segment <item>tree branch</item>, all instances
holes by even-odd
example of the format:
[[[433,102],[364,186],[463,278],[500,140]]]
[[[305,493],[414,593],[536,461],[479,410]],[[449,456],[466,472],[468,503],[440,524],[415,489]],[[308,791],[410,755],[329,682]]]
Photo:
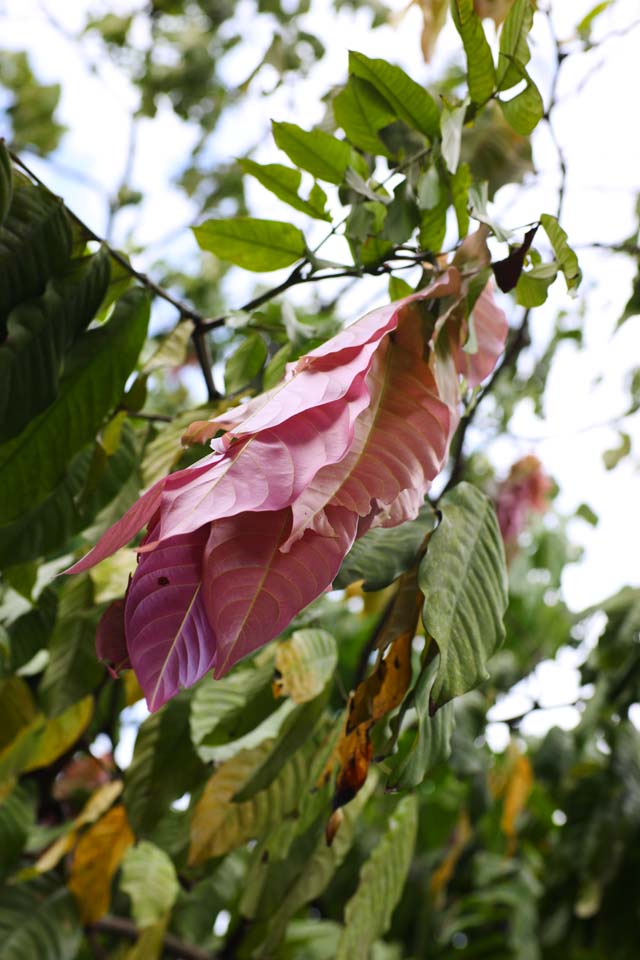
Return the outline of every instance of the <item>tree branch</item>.
[[[171,933],[165,933],[163,940],[164,951],[172,956],[186,960],[214,960],[215,956],[212,952],[185,942]],[[125,938],[135,942],[138,938],[141,931],[132,920],[111,915],[107,915],[92,925],[89,929],[98,932],[111,934]]]

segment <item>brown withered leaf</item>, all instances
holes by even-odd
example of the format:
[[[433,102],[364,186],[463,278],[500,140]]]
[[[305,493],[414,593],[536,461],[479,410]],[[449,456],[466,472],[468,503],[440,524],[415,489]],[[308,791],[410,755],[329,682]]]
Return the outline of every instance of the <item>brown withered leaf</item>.
[[[443,895],[450,880],[453,875],[456,866],[472,834],[471,824],[466,810],[462,810],[451,837],[448,850],[444,858],[432,873],[429,886],[429,892],[437,907],[442,906]]]
[[[370,725],[397,707],[403,700],[411,680],[411,652],[415,629],[402,634],[393,641],[385,657],[380,660],[374,672],[358,686],[350,702],[350,709],[346,729],[348,734],[361,725]]]
[[[413,0],[421,10],[423,18],[423,27],[421,35],[421,49],[425,62],[430,62],[434,52],[439,35],[445,24],[449,5],[448,0]]]
[[[492,18],[497,28],[505,20],[515,0],[474,0],[474,8],[477,15],[481,18]]]
[[[452,263],[462,271],[478,271],[489,265],[491,261],[491,255],[487,244],[487,240],[491,232],[487,224],[480,223],[478,230],[468,235],[462,242],[456,251]]]
[[[76,847],[68,887],[76,899],[83,924],[91,924],[97,922],[109,909],[112,879],[127,849],[134,843],[135,839],[128,822],[125,807],[121,803],[110,810],[81,837]]]

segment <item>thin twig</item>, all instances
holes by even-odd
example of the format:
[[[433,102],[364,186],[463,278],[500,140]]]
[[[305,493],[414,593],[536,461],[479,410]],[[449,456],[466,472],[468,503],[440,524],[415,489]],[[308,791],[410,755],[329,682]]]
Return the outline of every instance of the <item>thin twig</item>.
[[[215,955],[209,951],[194,945],[185,942],[171,933],[165,933],[163,939],[163,947],[165,952],[182,960],[214,960]],[[111,915],[107,915],[92,925],[91,930],[119,936],[132,941],[136,941],[140,935],[140,931],[134,922],[128,919]]]
[[[566,55],[562,49],[562,44],[556,32],[551,7],[546,11],[549,34],[554,47],[555,61],[555,68],[551,85],[549,103],[544,118],[547,123],[549,131],[557,156],[560,174],[560,180],[556,212],[556,218],[560,220],[563,208],[566,189],[567,173],[567,165],[565,153],[557,135],[552,117],[553,112],[557,104],[557,96],[558,84],[561,67]]]

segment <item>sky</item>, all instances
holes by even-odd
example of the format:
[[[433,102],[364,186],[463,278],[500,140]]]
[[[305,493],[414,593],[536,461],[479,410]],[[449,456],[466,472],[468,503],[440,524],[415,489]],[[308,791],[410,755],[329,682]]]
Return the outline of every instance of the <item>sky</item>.
[[[571,299],[558,279],[548,304],[532,315],[533,356],[542,351],[558,309],[577,319],[584,312],[585,349],[580,351],[570,341],[560,347],[553,365],[541,419],[526,402],[518,407],[509,432],[486,451],[503,475],[517,457],[534,452],[561,489],[556,505],[569,515],[586,502],[600,518],[596,528],[579,519],[571,521],[570,534],[585,549],[581,562],[566,568],[562,592],[572,610],[588,608],[624,585],[640,583],[637,556],[640,539],[640,512],[637,508],[640,417],[614,422],[629,403],[624,381],[631,366],[640,365],[640,331],[635,317],[615,333],[616,323],[629,296],[635,267],[631,259],[589,248],[589,244],[621,241],[636,227],[635,198],[640,192],[640,145],[633,103],[640,29],[637,0],[617,0],[598,20],[594,38],[611,37],[603,46],[567,59],[560,74],[554,124],[569,170],[562,222],[580,255],[584,276],[580,299]],[[28,51],[39,79],[63,84],[60,118],[69,128],[54,162],[33,160],[32,166],[98,234],[107,226],[104,195],[120,181],[128,148],[129,116],[136,105],[136,93],[90,38],[81,46],[72,38],[88,12],[128,12],[143,0],[64,0],[0,0],[0,46]],[[327,86],[346,80],[347,46],[400,63],[416,80],[426,83],[440,75],[459,45],[451,23],[444,31],[431,64],[425,65],[418,45],[421,23],[418,5],[396,0],[396,25],[371,30],[368,10],[332,12],[330,0],[314,0],[306,24],[326,43],[327,58],[308,80],[285,85],[269,96],[273,78],[263,69],[250,97],[219,126],[212,143],[211,163],[227,161],[250,147],[264,130],[257,160],[283,160],[269,137],[269,119],[290,120],[309,127],[322,118]],[[144,268],[160,253],[188,259],[197,249],[189,228],[195,215],[188,202],[169,186],[194,141],[195,131],[161,107],[157,118],[139,123],[133,180],[148,195],[144,205],[120,217],[115,240],[123,242],[129,229],[148,252]],[[514,227],[556,210],[559,179],[558,154],[543,124],[533,143],[537,174],[520,187],[507,187],[498,194],[494,214],[503,225]],[[246,42],[221,64],[229,84],[243,81],[260,58],[270,38],[251,15],[252,3],[240,0],[236,10]],[[530,70],[547,102],[553,76],[553,45],[544,16],[535,15]],[[577,681],[576,662],[568,650],[564,663],[544,667],[536,680],[542,700],[547,691],[567,702]],[[346,293],[340,309],[344,317],[353,317],[386,298],[386,286],[371,279]],[[574,24],[593,7],[593,2],[555,0],[554,25],[559,38],[572,37]],[[248,192],[254,215],[281,217],[306,226],[304,218],[278,204],[256,183]],[[632,453],[613,471],[604,470],[602,451],[617,446],[619,426],[632,437]],[[245,275],[233,271],[227,286],[229,307],[239,306],[250,293]],[[264,278],[269,284],[278,282],[279,272]],[[478,432],[470,440],[487,446]],[[513,323],[519,312],[507,304]],[[140,32],[135,41],[144,45],[148,39]]]

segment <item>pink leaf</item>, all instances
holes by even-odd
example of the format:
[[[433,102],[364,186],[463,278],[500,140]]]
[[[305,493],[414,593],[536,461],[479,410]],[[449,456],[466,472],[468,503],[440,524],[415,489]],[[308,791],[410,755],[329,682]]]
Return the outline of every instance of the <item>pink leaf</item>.
[[[215,676],[220,678],[239,660],[279,634],[296,614],[322,593],[332,583],[355,536],[357,517],[346,510],[330,507],[329,514],[334,536],[327,538],[309,530],[286,554],[279,549],[287,537],[291,526],[291,511],[287,509],[272,513],[244,514],[212,523],[204,565],[203,588],[208,618],[215,634],[218,652],[214,668]]]
[[[216,647],[213,634],[206,615],[202,592],[202,557],[209,533],[209,527],[203,527],[186,535],[168,540],[150,553],[142,555],[127,592],[125,615],[127,643],[131,662],[145,695],[150,710],[155,711],[183,687],[190,686],[212,668],[216,655]],[[150,539],[156,538],[153,530]]]
[[[124,617],[125,599],[119,599],[112,602],[104,612],[98,624],[96,636],[96,654],[98,659],[105,662],[112,676],[116,679],[120,671],[131,667],[126,643]]]
[[[474,387],[480,384],[493,370],[499,357],[503,352],[508,330],[508,323],[505,313],[496,304],[490,283],[488,283],[476,301],[471,314],[477,342],[477,351],[471,354],[458,346],[455,352],[457,371],[464,375],[470,387]]]

